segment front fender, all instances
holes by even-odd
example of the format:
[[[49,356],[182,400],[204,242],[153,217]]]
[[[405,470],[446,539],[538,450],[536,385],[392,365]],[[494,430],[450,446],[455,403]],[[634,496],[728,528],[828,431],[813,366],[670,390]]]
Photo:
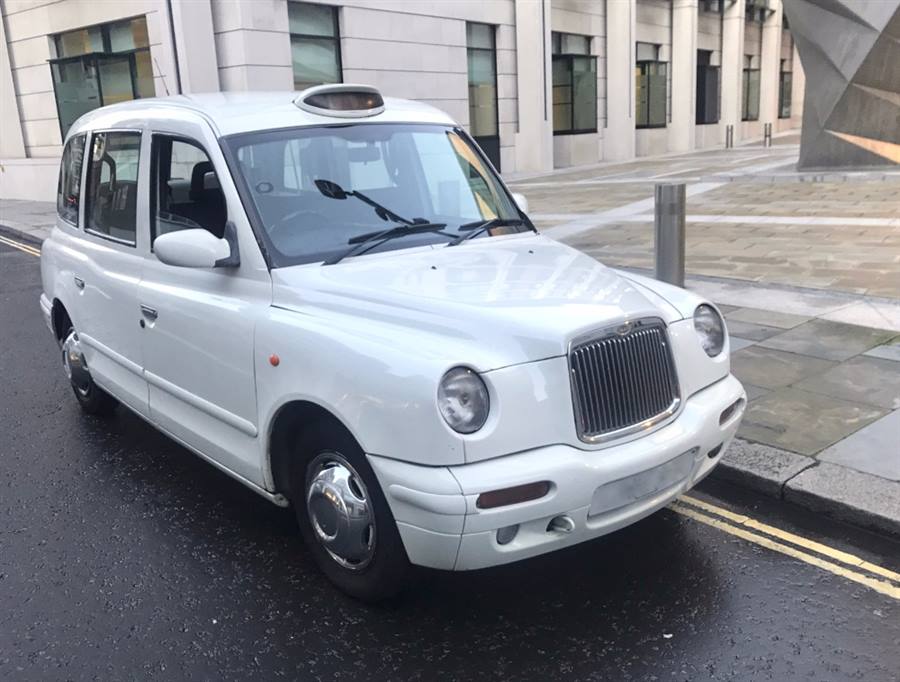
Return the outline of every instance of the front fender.
[[[288,401],[303,400],[314,403],[329,411],[345,425],[366,453],[425,465],[444,466],[464,463],[463,440],[445,424],[437,409],[436,394],[438,380],[452,364],[447,362],[448,353],[416,351],[414,339],[388,334],[368,320],[354,321],[346,317],[315,316],[273,307],[256,328],[255,365],[260,422],[268,432],[277,413]],[[273,354],[278,356],[277,366],[269,360]]]

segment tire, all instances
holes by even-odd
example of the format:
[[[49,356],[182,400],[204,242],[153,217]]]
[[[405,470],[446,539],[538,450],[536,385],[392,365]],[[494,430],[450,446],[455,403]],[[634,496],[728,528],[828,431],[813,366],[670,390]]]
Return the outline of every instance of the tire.
[[[84,412],[96,416],[111,416],[118,405],[118,401],[98,386],[86,371],[82,375],[82,380],[80,384],[76,382],[69,371],[70,384],[77,401]],[[65,350],[66,342],[72,334],[77,339],[74,328],[70,323],[62,337],[63,355],[63,362],[66,366]],[[85,363],[84,368],[88,369]]]
[[[396,596],[401,590],[411,567],[395,522],[376,478],[362,450],[353,437],[340,426],[329,423],[317,423],[304,430],[300,438],[291,484],[292,501],[302,536],[320,569],[333,584],[350,596],[370,604]],[[348,484],[350,501],[357,503],[358,524],[331,523],[333,514],[340,516],[339,508],[330,501],[334,492],[343,483]],[[328,534],[333,531],[334,539],[329,547]],[[366,539],[370,539],[370,548],[366,549]],[[341,537],[351,540],[342,544]],[[364,506],[367,510],[366,515],[360,511]],[[366,527],[367,519],[373,522]]]

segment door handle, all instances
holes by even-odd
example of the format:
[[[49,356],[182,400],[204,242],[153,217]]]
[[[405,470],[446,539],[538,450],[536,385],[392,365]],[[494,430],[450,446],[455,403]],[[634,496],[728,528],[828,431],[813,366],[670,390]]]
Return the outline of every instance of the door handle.
[[[143,316],[152,322],[156,320],[158,316],[157,310],[151,307],[141,304],[141,311]]]
[[[85,285],[85,283],[83,279],[77,276],[73,276],[74,282],[77,288],[81,290],[83,290]]]

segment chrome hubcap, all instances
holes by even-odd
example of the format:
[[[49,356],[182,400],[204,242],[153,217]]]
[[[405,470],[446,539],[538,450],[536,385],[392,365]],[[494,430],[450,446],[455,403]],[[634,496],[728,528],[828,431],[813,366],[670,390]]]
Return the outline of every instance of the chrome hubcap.
[[[320,455],[311,462],[308,469],[306,502],[308,515],[317,540],[338,564],[352,570],[360,570],[368,564],[374,555],[376,538],[374,514],[369,496],[362,479],[346,459],[337,453],[328,452]]]
[[[62,343],[62,359],[65,372],[71,383],[80,394],[86,395],[90,392],[91,378],[81,347],[80,341],[76,332],[73,329]]]

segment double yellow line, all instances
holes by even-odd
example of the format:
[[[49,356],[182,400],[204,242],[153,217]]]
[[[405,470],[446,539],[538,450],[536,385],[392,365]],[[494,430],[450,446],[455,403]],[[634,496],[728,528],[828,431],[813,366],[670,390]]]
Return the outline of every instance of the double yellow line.
[[[747,541],[804,562],[843,578],[857,583],[900,601],[900,574],[862,559],[854,555],[792,533],[774,527],[692,497],[684,495],[670,505],[670,509],[693,520]]]
[[[10,239],[0,234],[0,243],[14,248],[31,255],[39,257],[40,255],[40,249],[30,245]]]

